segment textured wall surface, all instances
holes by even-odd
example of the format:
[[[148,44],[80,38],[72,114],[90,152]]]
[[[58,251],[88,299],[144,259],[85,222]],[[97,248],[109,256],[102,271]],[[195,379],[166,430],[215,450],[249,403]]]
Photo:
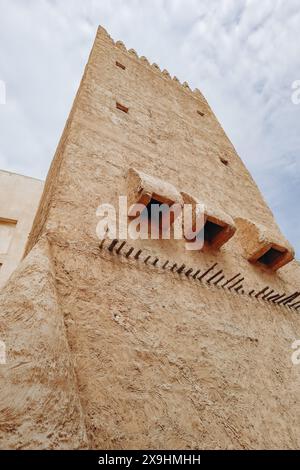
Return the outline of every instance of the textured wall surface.
[[[65,332],[64,321],[58,302],[54,275],[48,243],[41,240],[17,269],[6,286],[0,293],[0,338],[6,345],[7,365],[0,365],[0,449],[24,449],[63,448],[68,449],[86,445],[84,419],[79,400],[75,373]]]
[[[52,437],[33,428],[22,433],[22,427],[8,427],[2,435],[2,447],[34,447],[36,443],[45,447],[141,448],[300,448],[299,410],[299,370],[291,362],[291,343],[300,336],[300,323],[297,311],[250,297],[248,293],[251,289],[258,293],[265,285],[276,292],[290,294],[299,289],[300,268],[296,260],[273,274],[249,263],[244,257],[238,233],[219,251],[187,251],[182,240],[131,241],[131,245],[159,258],[159,267],[99,249],[96,233],[96,209],[100,203],[117,203],[118,195],[127,195],[126,177],[130,167],[162,179],[234,217],[244,217],[266,226],[276,237],[281,235],[271,212],[202,95],[189,89],[126,49],[121,43],[115,43],[100,27],[80,88],[50,171],[42,200],[27,247],[28,256],[4,292],[0,304],[5,322],[2,327],[2,335],[11,330],[15,342],[27,340],[22,352],[28,359],[28,369],[22,375],[23,389],[11,388],[9,405],[12,423],[25,421],[29,411],[24,401],[19,404],[25,390],[37,387],[34,406],[45,399],[44,391],[39,389],[47,363],[32,375],[37,338],[29,337],[41,328],[39,316],[52,324],[43,337],[52,347],[43,356],[47,362],[61,350],[59,366],[46,387],[51,400],[60,391],[66,411],[59,412],[59,400],[47,409],[48,428],[65,429],[64,435]],[[161,259],[205,270],[213,263],[219,263],[227,279],[238,273],[242,274],[245,295],[215,287],[162,268]],[[31,283],[25,267],[33,255],[41,258],[41,265],[50,263],[51,280],[46,280],[37,260],[30,275],[37,281]],[[48,240],[52,251],[40,252],[40,241]],[[22,303],[25,282],[31,301]],[[116,108],[117,101],[129,109],[127,114]],[[67,378],[62,384],[59,379],[64,369]],[[116,65],[116,60],[126,66],[125,71]],[[5,420],[6,401],[0,418]],[[228,160],[228,166],[222,163],[219,157]],[[49,314],[43,313],[50,302]],[[23,367],[21,358],[14,363]],[[9,348],[13,348],[8,332]]]
[[[56,249],[55,258],[61,260],[57,266],[59,274],[58,282],[70,345],[78,369],[78,382],[91,448],[253,448],[300,447],[299,420],[299,393],[300,379],[299,370],[291,362],[291,344],[299,335],[299,318],[297,314],[227,293],[191,283],[177,275],[173,276],[149,266],[102,253],[100,258],[96,245],[94,251]]]

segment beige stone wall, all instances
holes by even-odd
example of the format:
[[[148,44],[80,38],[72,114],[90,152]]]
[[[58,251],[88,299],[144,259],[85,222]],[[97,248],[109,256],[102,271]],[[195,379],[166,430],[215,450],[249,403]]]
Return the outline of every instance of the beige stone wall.
[[[22,258],[29,233],[32,227],[33,220],[39,203],[43,188],[43,182],[36,179],[0,170],[0,263],[1,267],[0,272],[0,288],[2,287],[19,263]]]
[[[97,245],[84,248],[55,249],[54,256],[59,262],[57,266],[59,295],[73,357],[76,367],[79,393],[84,411],[90,448],[114,449],[153,448],[201,449],[222,448],[254,449],[265,448],[300,448],[299,416],[300,412],[299,393],[300,379],[299,368],[291,363],[291,344],[300,335],[299,314],[245,297],[208,287],[206,283],[187,279],[185,275],[172,274],[144,263],[110,254],[105,248],[99,257]]]
[[[116,43],[100,28],[70,116],[53,162],[27,248],[28,254],[0,299],[0,314],[4,318],[17,318],[18,322],[3,323],[1,334],[6,339],[9,359],[5,371],[5,381],[11,384],[11,400],[4,403],[2,416],[10,415],[10,426],[2,435],[1,446],[15,448],[26,447],[64,448],[70,446],[108,449],[123,448],[300,448],[299,407],[299,370],[291,362],[291,343],[300,337],[300,324],[298,311],[263,300],[259,292],[266,286],[275,292],[289,294],[299,290],[300,266],[295,260],[275,273],[267,271],[246,261],[238,232],[218,251],[195,252],[186,250],[183,241],[129,241],[120,254],[109,250],[107,241],[100,250],[96,232],[96,209],[100,203],[116,203],[119,195],[127,195],[127,172],[131,167],[172,184],[176,189],[204,199],[213,210],[225,212],[233,218],[248,218],[268,228],[276,239],[282,236],[270,210],[202,95],[191,91],[132,52],[127,52],[120,43]],[[211,284],[187,275],[187,268],[203,273],[216,262],[227,280],[238,273],[242,279],[243,292]],[[40,416],[35,412],[31,415],[31,427],[21,428],[22,418],[27,423],[28,409],[20,397],[32,387],[36,389],[34,411],[39,397],[45,409],[49,430],[57,422],[54,435],[35,431],[34,423],[40,424]],[[47,355],[48,341],[50,345],[49,362],[58,365],[58,380],[52,374],[43,393],[40,389],[45,380],[44,371],[39,369],[34,352],[41,350]],[[36,267],[30,268],[35,282],[18,291],[13,301],[10,294],[22,281],[33,252]],[[38,333],[48,315],[52,311],[43,343],[30,342],[30,330]],[[43,272],[38,272],[39,256],[43,266],[51,265],[50,293]],[[57,419],[59,396],[67,411],[66,420]],[[28,333],[28,349],[19,354],[22,335]],[[27,319],[36,295],[42,300],[36,304],[28,326]],[[181,274],[171,269],[173,264],[186,265]],[[73,415],[74,423],[65,435],[64,428]],[[17,375],[25,356],[27,362],[22,375]],[[126,114],[115,106],[118,102],[129,109]],[[67,380],[65,386],[61,381],[64,367]],[[131,245],[134,249],[132,255],[125,257]],[[58,342],[62,360],[55,353]],[[56,340],[54,329],[59,327],[60,334]],[[116,66],[116,60],[124,65],[126,70]],[[41,251],[41,243],[51,247]],[[133,256],[142,249],[139,259]],[[23,392],[15,386],[23,384]]]
[[[33,449],[56,448],[70,449],[78,447],[86,447],[87,443],[83,415],[78,394],[76,378],[65,332],[65,327],[57,296],[55,276],[49,246],[46,240],[41,240],[15,271],[6,285],[0,292],[0,338],[7,346],[7,365],[0,365],[0,449],[29,448]]]

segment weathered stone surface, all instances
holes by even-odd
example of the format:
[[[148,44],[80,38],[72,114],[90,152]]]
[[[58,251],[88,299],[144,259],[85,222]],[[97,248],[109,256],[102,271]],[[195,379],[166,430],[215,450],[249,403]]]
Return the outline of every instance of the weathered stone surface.
[[[40,241],[22,263],[13,275],[8,284],[0,293],[0,337],[6,343],[7,355],[7,365],[0,365],[0,449],[7,449],[68,449],[86,446],[87,442],[83,415],[79,398],[73,362],[65,332],[64,320],[60,308],[55,285],[55,278],[48,245],[46,241]]]
[[[68,317],[68,335],[72,351],[76,359],[80,395],[85,411],[85,420],[92,448],[124,449],[143,448],[237,448],[241,449],[262,448],[300,448],[300,439],[298,418],[300,410],[298,395],[300,380],[299,370],[291,362],[291,344],[299,334],[299,318],[296,312],[288,312],[264,303],[253,303],[250,299],[197,285],[181,278],[168,276],[141,263],[137,265],[133,260],[121,261],[104,253],[99,257],[93,252],[68,251],[58,248],[54,255],[59,261],[59,288],[63,311]]]
[[[247,218],[267,227],[274,236],[281,234],[271,212],[202,95],[192,92],[116,44],[100,28],[83,79],[48,177],[44,194],[27,247],[28,257],[2,294],[2,315],[1,334],[18,348],[12,358],[2,400],[0,419],[4,424],[1,447],[82,447],[110,449],[155,448],[300,448],[299,411],[299,371],[291,362],[291,343],[299,337],[300,321],[296,311],[249,297],[248,291],[258,292],[266,285],[276,292],[292,293],[299,289],[300,263],[293,261],[275,273],[266,272],[246,259],[240,242],[236,234],[217,252],[186,251],[184,240],[135,240],[126,244],[151,255],[149,263],[140,261],[100,248],[96,233],[96,210],[100,203],[118,204],[118,196],[127,194],[127,172],[131,168],[169,183],[178,190],[197,196],[201,194],[209,207],[217,207],[233,218]],[[158,260],[169,260],[169,265],[190,266],[202,273],[217,262],[228,279],[241,272],[246,295],[212,286],[204,280],[192,282],[184,275],[158,268],[151,257],[153,252]],[[49,267],[49,255],[40,254],[40,242],[46,238],[51,244],[54,274]],[[129,107],[128,114],[116,109],[116,101]],[[16,363],[23,372],[15,378],[19,367],[12,367]],[[54,437],[44,429],[55,429]],[[221,163],[220,158],[228,160],[228,166]],[[116,67],[116,60],[126,68]]]

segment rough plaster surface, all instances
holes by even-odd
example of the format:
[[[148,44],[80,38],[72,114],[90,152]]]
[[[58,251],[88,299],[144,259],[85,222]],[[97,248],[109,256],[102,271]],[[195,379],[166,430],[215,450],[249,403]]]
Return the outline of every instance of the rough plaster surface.
[[[50,258],[50,253],[46,242],[39,242],[15,272],[7,286],[0,293],[0,337],[6,343],[7,353],[7,365],[0,365],[0,449],[31,449],[84,447],[86,443],[84,420],[77,389],[76,378],[65,332],[64,321],[58,302],[55,284],[55,278]]]
[[[169,277],[153,268],[127,261],[121,262],[117,256],[99,255],[96,247],[92,253],[74,251],[72,257],[66,250],[58,249],[54,256],[61,261],[57,267],[59,272],[58,284],[72,352],[76,359],[80,394],[86,418],[91,448],[243,448],[300,448],[298,391],[300,384],[299,370],[291,362],[291,343],[299,333],[299,322],[297,314],[274,308],[232,294],[216,293],[211,289],[196,286],[175,276]]]
[[[127,172],[131,167],[172,184],[179,192],[184,191],[198,198],[202,195],[209,206],[227,213],[233,218],[243,217],[265,226],[276,236],[280,236],[280,230],[253,181],[201,94],[193,92],[124,48],[121,43],[116,43],[100,28],[84,76],[51,168],[27,248],[28,257],[2,294],[2,335],[11,334],[16,346],[20,342],[27,364],[19,378],[19,388],[7,382],[5,389],[7,394],[0,420],[5,423],[7,406],[12,424],[2,434],[2,447],[26,447],[43,446],[47,447],[134,448],[300,448],[299,411],[299,369],[291,363],[291,343],[300,336],[300,324],[297,312],[188,281],[184,276],[168,275],[158,269],[99,250],[99,241],[96,236],[96,209],[100,203],[117,203],[118,195],[127,195]],[[289,293],[299,289],[299,264],[295,261],[273,274],[247,262],[237,232],[219,251],[187,252],[182,240],[132,241],[135,249],[152,250],[160,257],[203,269],[216,262],[223,268],[228,277],[240,272],[248,289],[259,289],[267,285],[274,290]],[[36,413],[50,421],[42,425],[42,439],[38,427],[23,428],[32,412],[23,397],[24,390],[37,389],[33,396],[33,409],[45,401],[45,391],[38,385],[44,381],[48,362],[59,353],[60,361],[47,383],[45,412],[41,406]],[[41,240],[48,239],[52,253],[40,247]],[[116,101],[129,108],[128,114],[116,109]],[[41,329],[40,314],[50,329]],[[58,431],[54,438],[46,433],[54,427]],[[125,71],[115,66],[116,59],[125,66]],[[58,391],[63,397],[64,409],[57,398]],[[43,351],[37,364],[34,352]],[[219,157],[227,158],[229,165],[221,164]],[[35,260],[29,273],[26,266]],[[46,350],[41,344],[51,345]]]

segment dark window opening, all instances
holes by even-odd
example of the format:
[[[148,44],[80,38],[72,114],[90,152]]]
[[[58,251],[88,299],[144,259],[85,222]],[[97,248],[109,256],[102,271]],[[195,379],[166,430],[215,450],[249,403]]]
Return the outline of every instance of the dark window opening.
[[[196,112],[201,116],[203,117],[205,114],[199,110]]]
[[[128,113],[129,109],[129,108],[117,102],[116,105],[117,109],[118,109],[124,112],[124,113]]]
[[[150,234],[152,227],[158,227],[159,238],[161,237],[163,232],[167,229],[169,223],[172,223],[172,220],[170,220],[170,209],[168,204],[160,201],[152,197],[142,213],[141,216],[144,220],[146,219],[148,223],[148,230]]]
[[[208,244],[212,244],[216,237],[223,231],[224,227],[223,227],[208,220],[207,220],[204,226],[204,241]]]
[[[262,256],[256,260],[260,263],[265,265],[266,266],[272,266],[280,260],[285,254],[285,252],[280,251],[272,247]]]
[[[122,69],[123,70],[127,69],[126,68],[124,65],[117,61],[116,62],[116,66]]]
[[[147,213],[148,214],[144,214],[148,217],[148,221],[150,222],[152,218],[152,216],[156,214],[156,210],[159,214],[159,221],[158,219],[160,229],[162,228],[163,212],[165,212],[161,210],[162,203],[156,199],[155,198],[151,198],[151,199],[147,205],[146,207]]]

